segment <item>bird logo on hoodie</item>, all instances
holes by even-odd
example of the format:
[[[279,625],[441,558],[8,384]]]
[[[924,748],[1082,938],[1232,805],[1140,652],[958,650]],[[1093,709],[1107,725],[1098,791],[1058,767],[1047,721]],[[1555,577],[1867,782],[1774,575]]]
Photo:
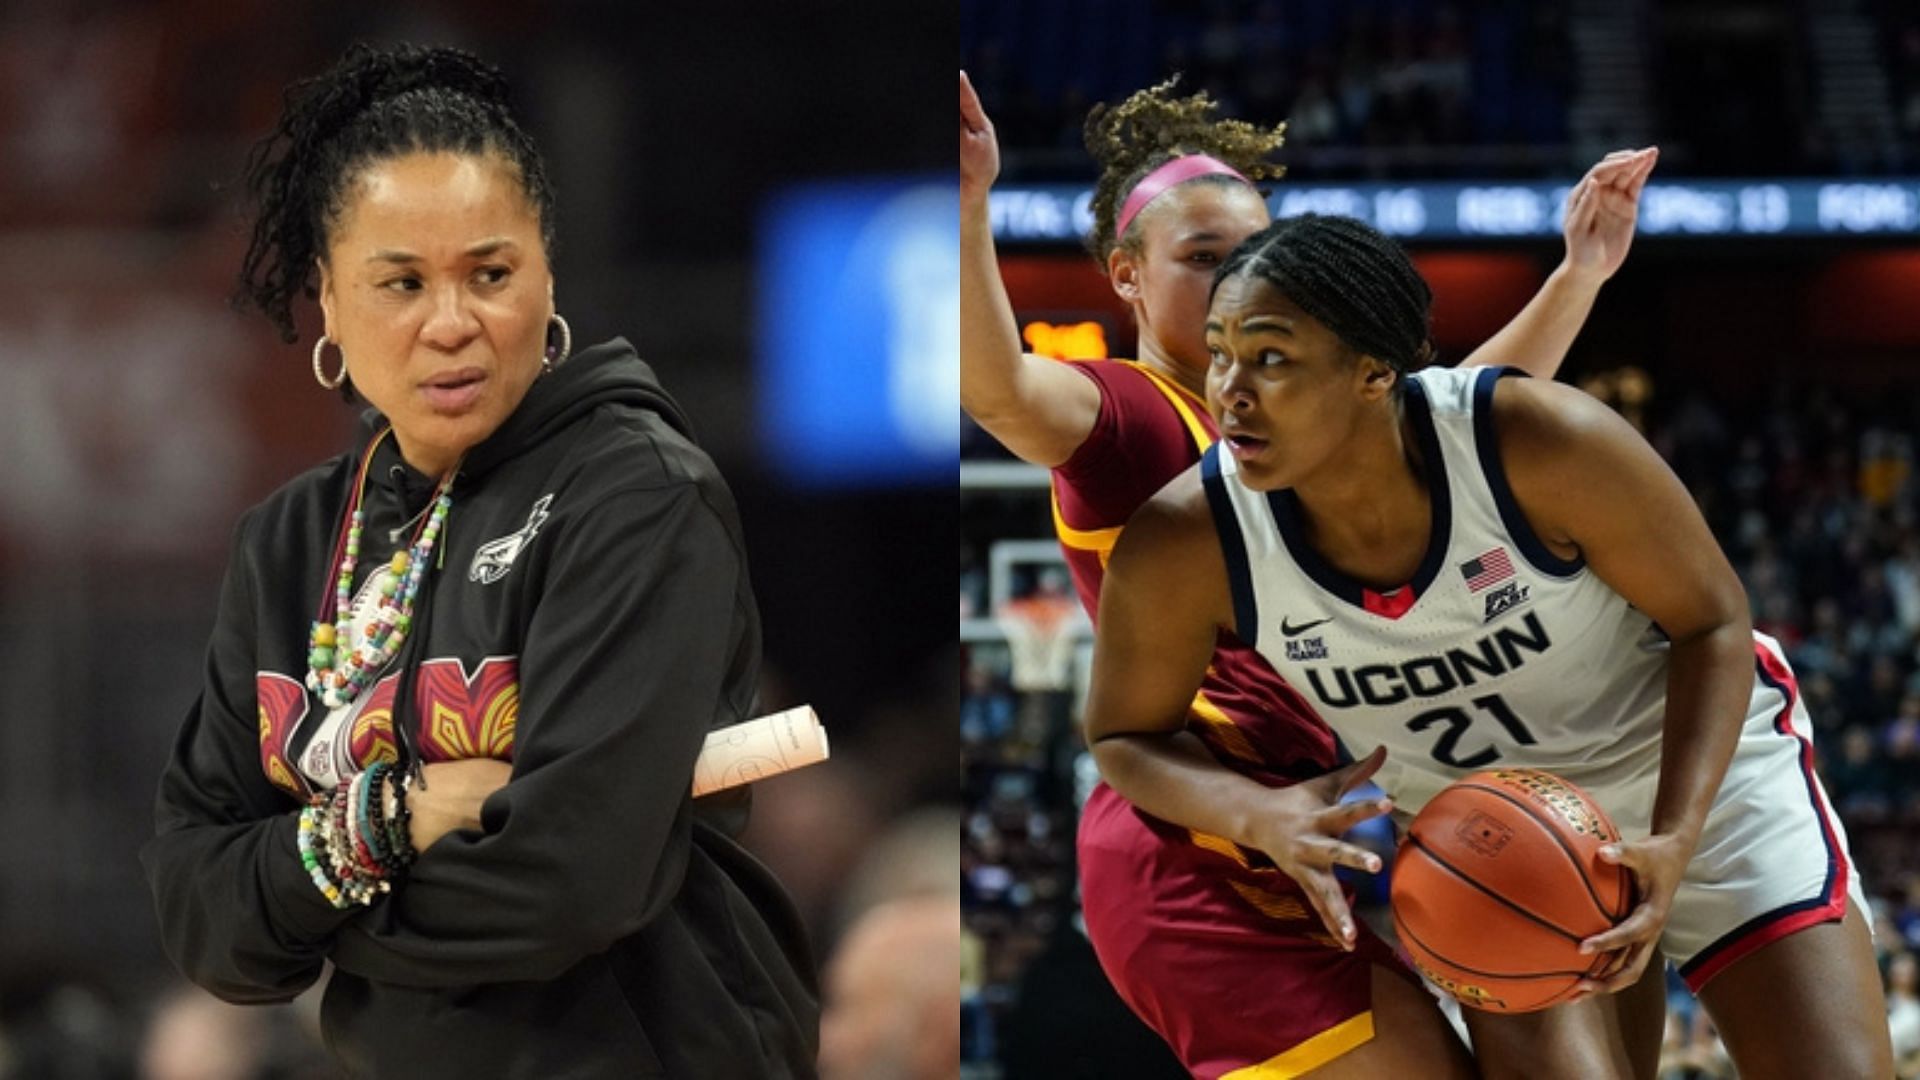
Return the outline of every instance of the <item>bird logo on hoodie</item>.
[[[506,576],[519,554],[533,539],[548,516],[548,507],[554,496],[550,493],[543,496],[533,504],[526,524],[514,532],[481,545],[476,552],[469,571],[469,580],[484,585],[493,584]]]

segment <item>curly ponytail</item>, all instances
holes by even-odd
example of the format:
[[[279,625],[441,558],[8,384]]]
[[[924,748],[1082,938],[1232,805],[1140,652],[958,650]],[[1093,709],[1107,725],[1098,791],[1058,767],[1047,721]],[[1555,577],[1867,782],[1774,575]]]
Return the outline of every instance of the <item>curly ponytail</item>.
[[[1126,197],[1150,172],[1176,157],[1202,152],[1231,166],[1251,180],[1281,177],[1286,167],[1267,160],[1284,142],[1285,122],[1268,129],[1235,119],[1214,119],[1218,104],[1203,91],[1186,97],[1171,96],[1180,78],[1175,76],[1159,84],[1137,92],[1117,105],[1097,104],[1089,113],[1084,130],[1085,145],[1101,169],[1091,205],[1095,223],[1086,246],[1104,271],[1108,254],[1118,245],[1139,243],[1137,231],[1130,223],[1128,236],[1115,236],[1116,219]],[[1238,183],[1229,176],[1203,177],[1194,182]]]
[[[510,164],[540,223],[543,242],[552,249],[554,212],[552,191],[538,149],[512,115],[508,85],[498,69],[461,50],[403,45],[385,48],[356,43],[328,73],[290,85],[277,127],[251,150],[245,175],[249,200],[257,207],[235,297],[236,305],[259,307],[289,344],[297,338],[291,309],[296,295],[316,297],[314,265],[345,208],[350,185],[363,169],[377,161],[417,151],[499,156]]]

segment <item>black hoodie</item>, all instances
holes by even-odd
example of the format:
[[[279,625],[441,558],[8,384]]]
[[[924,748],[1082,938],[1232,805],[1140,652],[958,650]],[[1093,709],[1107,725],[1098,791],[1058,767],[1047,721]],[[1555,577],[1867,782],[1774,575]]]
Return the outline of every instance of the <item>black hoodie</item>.
[[[686,419],[624,340],[580,353],[536,382],[511,417],[462,461],[437,555],[402,654],[356,704],[335,718],[303,687],[309,628],[331,583],[334,542],[371,426],[352,451],[296,479],[246,515],[238,527],[200,697],[187,716],[159,789],[156,836],[143,850],[168,954],[191,979],[231,1002],[289,1000],[334,964],[321,1015],[328,1046],[355,1073],[385,1077],[810,1077],[817,1043],[816,983],[802,929],[780,885],[730,838],[744,822],[745,798],[689,799],[693,765],[708,730],[753,716],[760,640],[736,511],[721,477],[691,439]],[[295,851],[296,812],[310,786],[396,752],[406,761],[488,756],[513,762],[512,782],[485,801],[482,832],[455,831],[432,845],[384,900],[336,912],[306,874]],[[408,541],[435,485],[403,463],[390,437],[380,442],[369,471],[360,567],[376,567]],[[394,735],[395,712],[419,718]]]

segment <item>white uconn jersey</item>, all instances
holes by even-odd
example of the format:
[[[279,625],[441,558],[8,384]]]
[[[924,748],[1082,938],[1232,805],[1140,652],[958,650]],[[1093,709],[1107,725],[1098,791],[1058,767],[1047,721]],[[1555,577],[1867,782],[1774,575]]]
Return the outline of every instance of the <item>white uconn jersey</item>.
[[[1201,460],[1205,488],[1225,554],[1238,633],[1302,693],[1355,757],[1384,744],[1389,755],[1377,778],[1403,820],[1454,779],[1494,765],[1544,767],[1586,788],[1628,837],[1646,835],[1657,786],[1668,667],[1668,644],[1652,623],[1582,564],[1556,558],[1531,531],[1507,487],[1492,424],[1491,398],[1502,370],[1433,368],[1407,378],[1404,404],[1425,465],[1433,507],[1428,551],[1411,583],[1383,596],[1333,570],[1306,542],[1301,511],[1292,491],[1258,494],[1238,481],[1234,460],[1216,444]],[[1695,991],[1743,956],[1802,928],[1841,918],[1849,903],[1866,910],[1844,834],[1813,771],[1811,724],[1790,668],[1772,640],[1756,633],[1754,687],[1737,746],[1671,908],[1660,947]]]
[[[1308,699],[1355,758],[1385,744],[1389,755],[1377,780],[1405,813],[1415,812],[1444,786],[1468,773],[1497,765],[1546,767],[1590,790],[1629,835],[1644,833],[1657,777],[1666,685],[1666,640],[1648,619],[1583,565],[1556,557],[1533,535],[1508,489],[1491,427],[1491,397],[1499,370],[1430,368],[1406,378],[1404,405],[1426,469],[1432,504],[1432,534],[1415,579],[1392,594],[1374,593],[1334,569],[1307,544],[1301,508],[1291,490],[1258,494],[1238,481],[1235,461],[1217,445],[1203,458],[1203,477],[1227,558],[1238,632]]]

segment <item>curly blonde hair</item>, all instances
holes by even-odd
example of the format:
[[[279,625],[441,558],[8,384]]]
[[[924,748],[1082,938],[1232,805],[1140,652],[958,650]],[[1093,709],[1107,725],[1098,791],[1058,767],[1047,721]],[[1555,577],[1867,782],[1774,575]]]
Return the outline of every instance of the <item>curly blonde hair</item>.
[[[1086,242],[1089,251],[1104,270],[1109,253],[1117,246],[1138,250],[1138,230],[1130,224],[1127,237],[1115,235],[1116,218],[1126,196],[1151,172],[1176,157],[1202,152],[1228,164],[1252,181],[1284,176],[1285,167],[1267,159],[1284,143],[1285,121],[1267,129],[1241,120],[1213,117],[1219,104],[1203,91],[1184,97],[1172,96],[1181,76],[1177,76],[1138,92],[1116,105],[1098,104],[1089,113],[1084,130],[1085,145],[1101,169],[1092,204],[1095,225]],[[1217,176],[1203,179],[1232,182],[1232,178]]]

